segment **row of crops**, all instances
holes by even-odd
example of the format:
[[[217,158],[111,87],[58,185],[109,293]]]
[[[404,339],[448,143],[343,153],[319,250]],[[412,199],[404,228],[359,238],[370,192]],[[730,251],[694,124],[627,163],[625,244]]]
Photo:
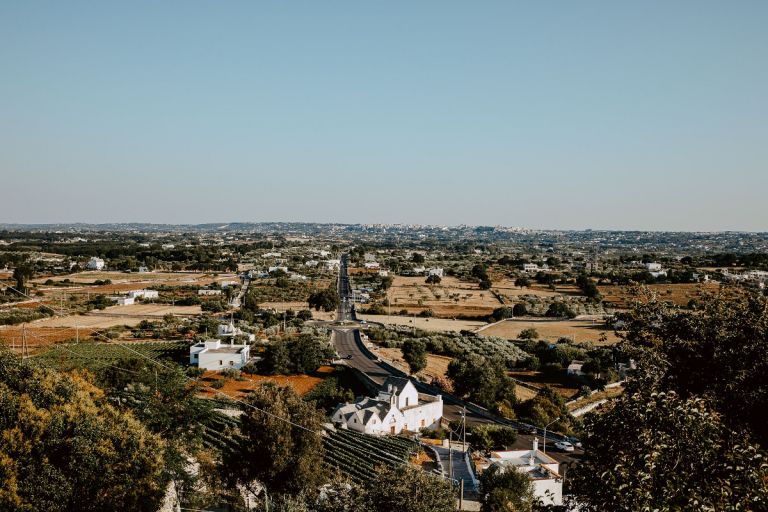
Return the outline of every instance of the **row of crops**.
[[[363,483],[367,482],[376,477],[376,468],[383,466],[398,466],[407,462],[412,454],[420,449],[416,442],[406,439],[397,437],[377,436],[368,435],[346,430],[338,430],[334,432],[328,432],[323,439],[325,463],[331,468],[339,471],[356,481]]]
[[[115,364],[122,360],[129,359],[141,359],[146,358],[171,360],[181,363],[188,360],[189,350],[189,344],[185,342],[148,342],[124,344],[93,342],[71,344],[56,346],[41,354],[34,356],[35,360],[46,366],[56,368],[60,370],[69,370],[79,368],[86,368],[93,371]]]
[[[239,419],[218,413],[213,413],[202,426],[202,441],[204,447],[221,452],[229,450],[235,449],[238,441],[236,431],[239,427]]]

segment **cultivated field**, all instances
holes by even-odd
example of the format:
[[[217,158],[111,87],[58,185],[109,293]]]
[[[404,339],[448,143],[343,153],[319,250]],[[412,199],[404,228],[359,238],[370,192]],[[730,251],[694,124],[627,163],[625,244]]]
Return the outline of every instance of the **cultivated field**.
[[[486,322],[471,320],[458,320],[434,318],[409,317],[393,315],[372,315],[358,314],[358,319],[390,325],[396,325],[414,327],[427,331],[441,332],[448,331],[459,332],[463,330],[468,330],[473,331],[487,324]]]
[[[90,328],[64,328],[28,326],[26,330],[27,342],[30,352],[34,353],[43,348],[56,343],[79,339],[84,339],[94,331]],[[0,345],[2,345],[13,348],[20,353],[24,332],[24,328],[20,326],[2,326],[0,329]]]
[[[290,310],[297,312],[301,310],[307,310],[308,306],[307,302],[294,301],[292,302],[263,302],[258,305],[261,307],[267,309],[273,309],[278,312]],[[313,319],[331,321],[335,319],[336,312],[315,311],[313,308],[312,311]]]
[[[606,329],[603,323],[599,321],[583,320],[556,320],[533,318],[524,319],[508,319],[489,326],[478,331],[478,335],[493,336],[509,339],[518,339],[521,331],[528,328],[535,328],[541,339],[554,342],[563,337],[567,337],[577,343],[582,342],[590,342],[596,345],[608,345],[616,343],[619,339],[612,329]],[[600,342],[600,334],[605,334],[608,340],[604,343]]]
[[[659,284],[647,285],[647,289],[655,293],[660,300],[670,301],[679,306],[686,306],[690,300],[699,298],[706,293],[717,293],[719,289],[720,285],[716,283],[687,283],[683,284]],[[605,303],[609,303],[614,307],[618,309],[626,309],[630,308],[633,302],[639,298],[632,294],[632,288],[624,286],[606,286],[602,285],[598,287]]]
[[[318,369],[318,371],[311,375],[304,375],[284,376],[280,375],[272,376],[249,375],[241,372],[242,381],[234,379],[226,380],[224,386],[218,390],[234,398],[242,398],[258,386],[267,382],[272,382],[281,386],[290,386],[300,395],[304,395],[333,373],[333,368],[328,366],[323,366]],[[215,372],[206,372],[203,377],[203,384],[210,385],[213,381],[224,379],[221,375]],[[203,393],[210,396],[218,394],[210,389],[205,389]]]
[[[409,313],[417,313],[429,309],[433,311],[436,316],[444,318],[485,316],[489,315],[496,308],[501,307],[501,302],[488,290],[480,290],[477,283],[461,281],[454,277],[444,277],[439,285],[427,285],[424,277],[409,277],[395,276],[393,284],[387,293],[393,312],[398,312],[403,309],[407,309]]]
[[[136,304],[125,306],[114,306],[101,310],[95,310],[83,315],[73,315],[48,318],[32,322],[28,325],[33,328],[53,328],[58,327],[99,329],[122,325],[135,326],[143,320],[159,320],[167,314],[182,316],[194,316],[202,313],[200,306],[174,306],[162,304]]]
[[[215,274],[206,272],[160,272],[130,273],[111,271],[85,271],[72,274],[52,277],[41,277],[33,280],[34,283],[42,284],[49,279],[55,282],[60,282],[67,278],[73,283],[87,284],[99,280],[111,280],[113,284],[123,284],[128,283],[142,285],[166,285],[170,286],[201,285],[209,284],[214,281],[239,281],[238,276],[232,273]]]

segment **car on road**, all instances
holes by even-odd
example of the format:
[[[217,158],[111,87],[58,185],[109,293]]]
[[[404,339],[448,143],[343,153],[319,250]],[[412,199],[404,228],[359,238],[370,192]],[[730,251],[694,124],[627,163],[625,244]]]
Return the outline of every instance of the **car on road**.
[[[572,452],[574,451],[574,445],[567,441],[559,441],[555,443],[555,447],[561,451]]]
[[[532,425],[524,425],[522,429],[522,432],[526,434],[533,435],[537,435],[538,433],[537,427],[536,427]]]
[[[346,357],[347,360],[348,358],[348,360],[353,358],[353,355],[352,354],[348,354]]]
[[[574,437],[568,437],[565,439],[577,448],[582,448],[582,443],[578,438]]]

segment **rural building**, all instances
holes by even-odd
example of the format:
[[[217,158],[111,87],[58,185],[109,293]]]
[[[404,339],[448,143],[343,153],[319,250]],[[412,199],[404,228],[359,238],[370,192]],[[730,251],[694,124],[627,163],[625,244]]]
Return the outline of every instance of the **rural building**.
[[[310,267],[317,267],[319,263],[319,261],[315,260],[309,260],[305,262],[305,266]]]
[[[433,268],[430,268],[426,270],[426,275],[429,276],[436,276],[442,278],[444,277],[444,269],[442,268],[437,267]]]
[[[246,345],[222,344],[220,340],[211,339],[195,344],[190,347],[190,364],[196,365],[200,368],[207,370],[217,371],[226,368],[240,369],[250,360],[250,347]]]
[[[645,265],[646,269],[650,272],[654,272],[662,270],[662,265],[659,263],[653,262],[651,263],[646,263]]]
[[[379,269],[380,266],[378,262],[372,261],[368,261],[364,263],[364,267],[367,269]]]
[[[236,281],[223,281],[219,283],[219,285],[221,289],[225,289],[231,286],[237,285],[239,283]]]
[[[585,375],[582,369],[584,363],[583,361],[573,360],[567,368],[567,375],[581,376]]]
[[[101,270],[105,267],[105,263],[103,259],[95,257],[93,257],[87,262],[86,267],[87,268],[91,270]]]
[[[340,266],[341,262],[341,261],[337,259],[335,260],[327,260],[323,262],[326,270],[338,270]]]
[[[532,450],[520,450],[492,452],[489,465],[485,469],[496,466],[506,470],[516,470],[525,473],[531,481],[535,496],[541,499],[544,505],[562,506],[563,502],[562,493],[562,477],[559,473],[559,465],[557,461],[546,454],[538,450],[538,439],[534,438]]]
[[[351,404],[339,404],[331,415],[332,421],[353,430],[369,434],[399,434],[404,431],[418,431],[422,428],[435,429],[439,427],[443,412],[443,404],[442,397],[418,393],[414,385],[408,378],[389,377],[384,383],[376,398],[364,397]]]
[[[277,271],[282,271],[287,274],[289,269],[285,266],[272,266],[267,269],[270,274]]]
[[[218,289],[199,289],[198,291],[198,295],[205,296],[211,296],[220,295],[222,294],[222,290]]]
[[[128,296],[135,299],[140,297],[146,299],[155,299],[159,297],[158,291],[154,290],[143,289],[141,290],[134,290],[128,292]]]
[[[273,257],[275,258],[279,258],[283,255],[279,252],[270,252],[262,254],[262,257],[267,258]]]
[[[126,296],[117,296],[113,297],[109,298],[118,305],[121,306],[132,305],[136,302],[135,301],[134,297]]]
[[[175,248],[175,245],[173,244],[162,244],[161,247],[162,250],[170,250]]]

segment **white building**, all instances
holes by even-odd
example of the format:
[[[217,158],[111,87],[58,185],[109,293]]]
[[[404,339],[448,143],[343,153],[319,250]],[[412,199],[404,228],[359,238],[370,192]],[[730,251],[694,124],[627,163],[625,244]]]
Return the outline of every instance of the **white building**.
[[[279,258],[283,255],[279,252],[270,252],[262,254],[262,257],[267,258],[273,257],[278,258]]]
[[[436,276],[442,278],[444,277],[444,269],[442,268],[437,267],[433,268],[430,268],[426,270],[426,275],[429,276]]]
[[[143,289],[141,290],[134,290],[128,292],[128,297],[136,298],[140,297],[146,299],[155,299],[159,297],[158,291],[154,290]]]
[[[645,265],[646,269],[650,272],[657,272],[662,270],[662,266],[660,263],[652,262],[650,263],[646,263]]]
[[[175,245],[173,244],[162,244],[161,247],[162,250],[170,250],[175,248]]]
[[[573,360],[567,368],[567,375],[582,376],[584,375],[582,368],[584,363],[583,361]]]
[[[537,272],[541,269],[540,268],[537,264],[533,263],[526,263],[522,265],[522,269],[524,272],[531,273]]]
[[[96,257],[92,257],[87,263],[85,267],[91,270],[101,270],[104,268],[105,264],[104,260],[100,258]]]
[[[272,266],[268,268],[268,272],[271,273],[275,272],[279,270],[282,271],[287,274],[288,272],[288,267],[284,266]]]
[[[364,267],[367,269],[379,269],[380,266],[378,262],[372,261],[368,261],[364,263]]]
[[[312,267],[317,267],[319,263],[319,261],[315,260],[309,260],[304,263],[305,265],[306,266],[311,268]]]
[[[323,262],[326,270],[338,270],[340,266],[341,262],[340,260],[336,259],[334,260],[327,260]]]
[[[198,291],[198,295],[205,296],[211,296],[220,295],[222,294],[222,290],[218,289],[199,289]]]
[[[190,347],[190,364],[196,365],[202,369],[216,371],[226,368],[240,369],[250,360],[250,347],[246,345],[222,344],[220,340],[212,340],[200,342]]]
[[[492,452],[490,462],[487,467],[496,466],[506,470],[516,470],[525,473],[532,482],[534,494],[546,505],[560,506],[563,504],[562,489],[563,484],[562,477],[559,473],[559,464],[555,459],[538,450],[538,439],[534,438],[532,450],[520,450]]]
[[[404,431],[418,431],[422,428],[435,429],[439,427],[443,412],[443,401],[440,395],[435,396],[418,393],[413,383],[407,378],[389,377],[384,383],[376,398],[365,397],[350,404],[340,404],[331,415],[332,421],[353,430],[369,434],[398,434]]]
[[[133,297],[127,296],[117,296],[113,297],[109,298],[118,305],[121,306],[132,305],[135,303],[135,299]]]

